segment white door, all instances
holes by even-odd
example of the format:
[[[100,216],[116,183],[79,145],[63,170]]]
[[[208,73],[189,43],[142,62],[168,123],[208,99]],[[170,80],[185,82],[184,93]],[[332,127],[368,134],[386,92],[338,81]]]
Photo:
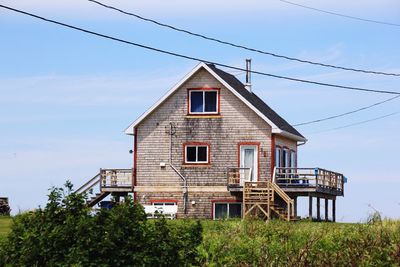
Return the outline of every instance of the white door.
[[[257,174],[258,176],[258,148],[257,146],[249,145],[244,145],[240,146],[240,168],[246,168],[245,170],[241,170],[241,184],[243,184],[243,181],[257,181],[258,179]]]

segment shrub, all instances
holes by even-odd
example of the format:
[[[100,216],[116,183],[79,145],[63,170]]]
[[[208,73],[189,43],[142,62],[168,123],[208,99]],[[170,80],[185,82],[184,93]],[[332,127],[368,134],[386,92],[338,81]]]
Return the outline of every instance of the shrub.
[[[15,217],[10,233],[5,241],[0,244],[0,266],[141,266],[185,266],[196,264],[197,248],[202,240],[202,229],[199,223],[182,221],[182,227],[175,227],[163,219],[148,222],[142,206],[134,202],[129,198],[122,204],[116,205],[112,210],[102,210],[94,215],[86,206],[84,196],[72,193],[72,186],[68,181],[64,188],[53,188],[49,195],[48,202],[45,208],[21,214]]]

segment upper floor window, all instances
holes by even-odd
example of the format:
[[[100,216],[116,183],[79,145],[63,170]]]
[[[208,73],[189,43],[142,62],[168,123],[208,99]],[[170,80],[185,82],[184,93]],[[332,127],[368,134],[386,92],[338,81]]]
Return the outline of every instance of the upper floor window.
[[[189,110],[189,114],[219,114],[219,89],[206,89],[189,89],[188,93],[189,97],[189,104],[188,102]]]
[[[189,164],[208,164],[209,162],[209,144],[205,143],[189,143],[184,145],[184,153],[185,151],[184,159],[184,163]]]

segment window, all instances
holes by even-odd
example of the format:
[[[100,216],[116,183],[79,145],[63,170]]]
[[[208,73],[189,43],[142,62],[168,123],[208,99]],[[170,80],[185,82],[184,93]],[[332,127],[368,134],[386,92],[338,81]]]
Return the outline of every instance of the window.
[[[222,219],[241,218],[242,216],[242,204],[240,203],[214,203],[214,213],[213,215],[214,219]]]
[[[219,90],[213,89],[190,89],[189,92],[189,114],[219,114],[219,98],[218,93],[219,95]]]
[[[275,150],[275,166],[277,167],[281,167],[281,149],[280,147],[276,147]]]
[[[177,204],[174,202],[153,202],[153,206],[174,206]]]
[[[292,150],[291,151],[291,161],[290,159],[291,164],[290,167],[295,168],[297,167],[297,163],[296,152]]]
[[[196,144],[185,144],[184,147],[185,153],[184,157],[184,161],[185,163],[194,164],[200,164],[198,163],[208,164],[209,162],[209,145],[204,143],[200,143]]]
[[[290,156],[289,152],[290,153],[288,149],[284,148],[286,149],[283,149],[282,162],[282,167],[290,167]]]

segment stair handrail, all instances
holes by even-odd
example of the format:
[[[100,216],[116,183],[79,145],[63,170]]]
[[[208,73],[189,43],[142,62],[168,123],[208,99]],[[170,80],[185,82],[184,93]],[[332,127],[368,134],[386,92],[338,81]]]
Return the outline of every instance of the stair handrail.
[[[273,190],[275,192],[286,202],[287,206],[287,213],[288,219],[287,217],[288,222],[290,220],[290,216],[294,216],[294,200],[289,197],[276,183],[272,182],[270,182],[271,187]]]
[[[83,185],[74,192],[78,194],[83,194],[92,188],[96,185],[100,183],[101,179],[101,172],[100,172],[97,174]]]

